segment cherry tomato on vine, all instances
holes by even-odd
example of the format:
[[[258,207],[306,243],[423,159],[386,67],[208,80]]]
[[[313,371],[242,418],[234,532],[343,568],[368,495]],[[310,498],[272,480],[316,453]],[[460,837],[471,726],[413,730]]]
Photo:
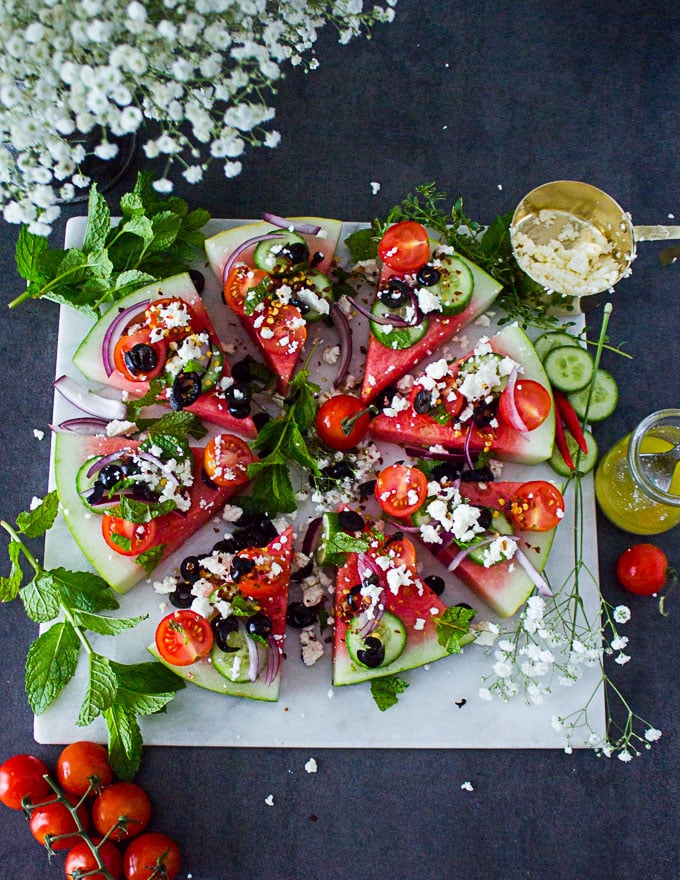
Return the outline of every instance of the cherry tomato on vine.
[[[125,851],[123,865],[125,880],[151,880],[151,878],[163,878],[163,880],[175,880],[179,873],[181,865],[180,851],[176,843],[170,838],[163,834],[150,832],[141,835],[133,840]]]
[[[552,405],[551,395],[544,386],[534,380],[519,378],[516,382],[514,388],[514,404],[519,416],[529,431],[533,430],[541,425],[549,415]],[[513,420],[510,410],[512,403],[509,398],[509,388],[505,388],[499,397],[499,414],[506,423],[512,424]]]
[[[110,839],[119,841],[134,837],[144,831],[149,823],[151,815],[151,804],[146,792],[139,786],[134,783],[122,781],[113,783],[102,790],[92,803],[92,821],[97,831],[105,837],[115,825],[121,824],[110,834]]]
[[[316,430],[323,443],[335,450],[347,450],[355,447],[366,435],[370,422],[370,416],[361,400],[351,395],[345,394],[337,394],[325,401],[319,409],[316,416]],[[343,427],[343,421],[356,417],[346,433]]]
[[[254,459],[252,452],[246,443],[237,436],[229,434],[220,434],[210,440],[204,449],[203,466],[205,473],[212,482],[220,486],[239,486],[248,481],[247,469]]]
[[[156,523],[153,519],[146,523],[136,524],[122,518],[105,514],[102,518],[101,526],[103,538],[108,546],[116,552],[125,556],[135,556],[147,550],[154,545],[156,534]]]
[[[57,780],[63,789],[81,797],[90,790],[94,793],[97,786],[106,786],[112,782],[113,774],[109,762],[107,749],[102,744],[88,741],[77,741],[65,747],[58,758],[56,768]],[[91,788],[91,780],[95,782]]]
[[[76,834],[79,829],[74,817],[68,807],[60,801],[54,801],[36,807],[31,812],[29,823],[30,830],[37,841],[45,846],[47,836],[61,838],[50,841],[51,848],[55,850],[69,849],[81,839]],[[86,830],[89,825],[89,817],[85,805],[81,805],[78,809],[77,814],[82,825]],[[64,796],[74,808],[81,800],[76,796],[67,792]]]
[[[213,634],[209,621],[201,615],[190,609],[179,609],[169,614],[160,621],[156,630],[155,641],[156,647],[161,657],[168,663],[178,666],[187,666],[210,653],[213,643]]]
[[[375,489],[375,495],[381,507],[388,516],[399,518],[408,517],[422,505],[427,496],[427,477],[419,468],[411,467],[401,464],[393,464],[383,469],[377,477]]]
[[[665,585],[669,570],[667,558],[664,552],[658,546],[648,543],[640,543],[630,547],[621,554],[617,562],[616,570],[617,577],[621,585],[630,592],[639,595],[651,595],[659,592]]]
[[[31,755],[19,754],[7,759],[0,767],[0,800],[5,806],[18,810],[22,809],[22,800],[25,796],[34,804],[50,798],[52,791],[44,776],[49,773],[48,768],[40,759]]]
[[[107,880],[106,875],[100,871],[93,873],[99,866],[96,858],[89,845],[84,839],[71,848],[66,856],[64,870],[67,880],[74,880],[86,874],[88,880]],[[101,843],[100,838],[92,837],[91,839],[93,844],[99,845],[98,852],[104,868],[114,880],[120,880],[122,873],[122,856],[115,844],[109,839]]]
[[[562,494],[553,484],[546,481],[530,481],[520,485],[513,498],[509,499],[504,509],[514,524],[521,530],[536,531],[549,531],[558,525],[564,514],[564,500]]]
[[[425,227],[414,221],[402,221],[391,226],[383,235],[378,246],[378,251],[381,261],[396,272],[413,272],[426,264],[430,257],[430,245],[429,236]]]

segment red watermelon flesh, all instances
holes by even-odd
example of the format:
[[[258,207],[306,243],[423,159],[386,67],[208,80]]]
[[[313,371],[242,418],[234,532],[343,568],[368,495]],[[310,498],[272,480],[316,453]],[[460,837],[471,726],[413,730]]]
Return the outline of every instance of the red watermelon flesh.
[[[139,442],[123,438],[108,438],[100,436],[88,436],[61,432],[54,435],[54,470],[56,487],[66,522],[77,544],[98,573],[118,592],[125,593],[146,575],[144,569],[131,558],[115,553],[106,543],[102,535],[100,517],[85,506],[78,493],[76,478],[80,469],[88,459],[117,452],[127,448],[137,448]],[[180,547],[186,540],[220,511],[229,498],[242,489],[242,485],[222,487],[210,485],[202,479],[203,448],[193,446],[194,468],[194,481],[189,490],[191,505],[187,513],[171,512],[156,519],[157,544],[166,546],[161,559],[165,558]]]

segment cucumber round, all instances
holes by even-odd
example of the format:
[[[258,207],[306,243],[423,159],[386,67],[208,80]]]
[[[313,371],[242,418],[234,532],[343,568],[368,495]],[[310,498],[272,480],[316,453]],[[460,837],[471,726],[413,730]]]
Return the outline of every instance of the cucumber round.
[[[565,439],[572,459],[576,467],[576,471],[572,471],[565,462],[556,446],[548,462],[556,473],[565,477],[570,477],[576,472],[585,475],[594,469],[598,456],[598,447],[595,439],[591,432],[584,430],[584,436],[588,453],[583,453],[576,441],[570,434],[566,434]]]
[[[534,345],[536,352],[541,360],[544,361],[549,352],[557,347],[574,346],[582,347],[581,341],[571,334],[565,331],[549,331],[540,336],[535,340]]]
[[[473,540],[471,549],[468,558],[481,566],[485,564],[485,554],[488,544],[478,547],[476,545],[486,542],[490,537],[495,537],[500,534],[505,535],[514,535],[512,526],[504,514],[498,511],[493,511],[493,526],[489,531],[482,534]]]
[[[281,231],[281,233],[271,233],[281,236],[276,238],[266,239],[258,243],[253,254],[253,261],[257,267],[273,275],[279,275],[289,272],[299,266],[307,265],[309,257],[309,250],[305,239],[300,235],[291,231]],[[302,253],[303,247],[306,254],[304,259],[293,262],[291,258],[291,248]]]
[[[224,362],[224,357],[219,347],[213,345],[210,359],[207,369],[201,376],[201,386],[202,394],[214,388],[217,382],[222,377]]]
[[[395,350],[407,349],[422,339],[428,329],[429,320],[426,316],[417,324],[404,327],[380,324],[373,321],[370,322],[371,331],[375,337],[383,346]],[[407,309],[412,312],[413,308],[410,303],[397,309],[391,309],[380,300],[376,298],[375,302],[371,310],[372,314],[383,319],[388,319],[392,317],[405,318],[408,314]]]
[[[324,273],[310,268],[282,279],[283,283],[288,285],[292,290],[291,301],[297,303],[299,301],[303,306],[302,311],[306,322],[316,322],[328,316],[334,301],[332,285],[328,277]]]
[[[593,422],[601,421],[613,414],[618,402],[618,387],[616,381],[610,373],[602,369],[598,369],[593,380],[593,390],[588,411],[588,421]],[[580,419],[585,417],[589,393],[589,385],[585,389],[567,395],[569,400]]]
[[[445,316],[455,315],[465,310],[472,297],[474,286],[474,277],[470,267],[457,256],[444,256],[437,260],[437,269],[440,274],[440,278],[435,284],[424,287],[429,293],[437,297],[440,303],[440,312]]]
[[[219,673],[232,682],[249,682],[248,671],[250,662],[248,649],[244,635],[238,629],[228,634],[227,641],[228,645],[236,650],[229,652],[225,652],[215,644],[212,649],[211,654],[212,665]],[[256,642],[258,654],[258,676],[265,666],[268,648],[261,644]]]
[[[594,360],[588,351],[582,348],[574,346],[560,346],[551,350],[547,355],[543,363],[547,375],[554,388],[566,393],[578,391],[586,387],[590,382],[594,369]]]
[[[322,519],[321,530],[315,552],[315,561],[318,566],[325,567],[338,567],[344,564],[346,557],[346,553],[333,552],[329,550],[329,543],[338,533],[342,531],[339,524],[339,512],[327,511],[322,514]]]
[[[346,644],[348,653],[352,661],[361,668],[378,668],[389,665],[399,657],[405,648],[407,639],[406,629],[402,621],[395,614],[385,611],[374,629],[367,638],[379,639],[384,647],[384,658],[378,667],[372,667],[360,661],[358,653],[368,649],[365,639],[360,636],[357,631],[361,624],[358,617],[352,618],[346,632]]]
[[[105,506],[114,506],[115,502],[110,502],[110,505],[102,505],[96,506],[90,505],[86,499],[94,485],[94,481],[92,477],[88,477],[87,473],[91,466],[98,460],[99,456],[95,456],[86,460],[79,469],[76,475],[76,488],[79,496],[84,506],[93,513],[101,515],[105,512]]]

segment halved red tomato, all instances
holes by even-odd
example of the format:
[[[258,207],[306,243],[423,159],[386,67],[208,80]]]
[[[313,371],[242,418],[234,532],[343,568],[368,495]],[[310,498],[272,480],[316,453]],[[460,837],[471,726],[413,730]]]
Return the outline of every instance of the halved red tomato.
[[[156,647],[162,659],[173,665],[180,666],[187,666],[210,653],[213,643],[213,635],[211,626],[208,620],[196,612],[190,609],[180,609],[172,612],[162,619],[158,625],[155,637]]]
[[[295,306],[290,304],[277,302],[271,305],[265,312],[266,316],[263,322],[256,330],[258,337],[263,349],[271,355],[299,353],[304,345],[307,333],[306,323],[303,318],[300,310]]]
[[[248,571],[240,575],[237,584],[239,589],[245,596],[255,599],[266,598],[276,595],[286,584],[289,578],[288,571],[276,556],[269,554],[266,548],[258,548],[252,547],[241,550],[235,558],[254,563],[253,567]]]
[[[430,257],[430,245],[429,236],[425,227],[414,221],[402,221],[391,226],[383,235],[378,245],[378,252],[381,260],[390,268],[397,272],[413,272],[426,264]]]
[[[195,315],[189,304],[180,297],[164,297],[153,302],[146,309],[144,315],[145,324],[149,329],[162,332],[162,336],[168,340],[176,340],[184,338],[191,333],[195,323]]]
[[[136,382],[149,381],[159,376],[162,372],[166,361],[167,349],[167,343],[163,340],[156,342],[150,342],[151,334],[150,329],[142,328],[131,333],[120,336],[115,345],[113,354],[114,366],[126,379]]]
[[[530,431],[540,426],[549,415],[552,405],[551,395],[543,385],[531,379],[518,378],[514,387],[514,405],[518,415],[526,427]],[[513,424],[512,401],[510,397],[510,388],[508,385],[501,394],[499,401],[499,414],[506,423]]]
[[[506,503],[505,511],[516,526],[521,530],[536,531],[549,531],[557,526],[563,517],[565,508],[563,495],[553,484],[546,481],[530,481],[521,485],[513,498]]]
[[[223,286],[223,298],[225,302],[237,315],[241,316],[245,314],[244,302],[249,290],[256,287],[269,276],[265,271],[242,265],[232,267]]]
[[[404,518],[409,516],[421,506],[427,497],[427,477],[419,468],[411,467],[401,464],[393,464],[383,469],[377,477],[375,489],[375,495],[381,507],[387,515],[397,518]]]
[[[238,486],[244,484],[248,480],[247,470],[249,465],[254,461],[254,457],[248,445],[241,439],[234,435],[225,433],[216,436],[209,441],[204,450],[203,465],[205,473],[212,482],[219,486]]]
[[[125,556],[135,556],[147,550],[154,545],[156,534],[156,521],[152,519],[148,523],[137,524],[125,519],[105,514],[102,518],[101,528],[103,537],[109,547],[118,553]]]
[[[387,539],[383,545],[379,555],[388,554],[396,567],[403,565],[415,572],[416,568],[416,548],[412,541],[405,537],[393,540]]]

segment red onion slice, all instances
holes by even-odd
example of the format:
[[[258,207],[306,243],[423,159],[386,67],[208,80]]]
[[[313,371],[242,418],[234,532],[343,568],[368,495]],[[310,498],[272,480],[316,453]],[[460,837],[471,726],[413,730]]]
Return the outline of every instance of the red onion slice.
[[[510,426],[520,433],[527,433],[529,429],[520,414],[516,404],[515,393],[516,384],[518,377],[518,369],[515,365],[510,373],[506,387],[503,392],[505,399],[506,406],[504,413],[507,417]]]
[[[259,654],[257,646],[254,640],[247,632],[244,622],[239,620],[239,629],[244,639],[248,651],[249,663],[247,674],[249,680],[254,681],[257,679],[259,670]]]
[[[546,597],[553,597],[554,594],[548,585],[546,581],[538,571],[523,551],[518,547],[515,553],[515,558],[525,571],[531,580],[538,589],[540,594]]]
[[[305,556],[310,557],[312,556],[317,546],[321,534],[322,518],[318,517],[310,521],[303,539],[302,548],[302,552]]]
[[[85,435],[96,435],[105,433],[106,429],[108,423],[106,419],[91,417],[83,417],[69,419],[59,423],[56,427],[51,425],[50,428],[54,431],[57,429]]]
[[[118,337],[117,331],[125,324],[127,324],[137,312],[144,311],[151,301],[150,299],[146,299],[126,309],[120,311],[110,324],[104,336],[102,343],[102,362],[107,376],[111,376],[115,368],[113,358],[113,350]]]
[[[341,351],[341,357],[333,384],[336,389],[340,386],[346,375],[349,369],[353,348],[351,334],[348,319],[340,307],[336,304],[330,309],[330,316],[334,326],[338,335]]]
[[[357,311],[374,323],[380,325],[387,325],[402,328],[416,326],[419,321],[409,321],[397,315],[390,317],[385,317],[377,316],[372,313],[370,308],[353,298],[347,297],[348,300]]]
[[[56,379],[52,386],[67,400],[75,406],[88,414],[108,421],[125,419],[128,410],[122,401],[104,397],[91,391],[72,378],[64,374]]]
[[[230,255],[225,262],[222,272],[222,284],[224,285],[231,270],[241,254],[254,244],[270,239],[277,240],[286,237],[281,233],[268,233],[249,238],[240,244]]]
[[[263,683],[267,685],[271,684],[277,677],[281,668],[282,662],[282,656],[277,642],[274,636],[269,636],[267,642],[267,658],[266,665],[262,674]]]
[[[466,547],[462,548],[449,564],[446,569],[450,572],[455,571],[460,564],[473,550],[481,548],[490,544],[495,540],[495,536],[471,544]]]
[[[277,227],[293,231],[299,234],[317,235],[321,230],[321,226],[302,222],[296,222],[273,213],[269,212],[262,212],[261,216],[263,220]]]

